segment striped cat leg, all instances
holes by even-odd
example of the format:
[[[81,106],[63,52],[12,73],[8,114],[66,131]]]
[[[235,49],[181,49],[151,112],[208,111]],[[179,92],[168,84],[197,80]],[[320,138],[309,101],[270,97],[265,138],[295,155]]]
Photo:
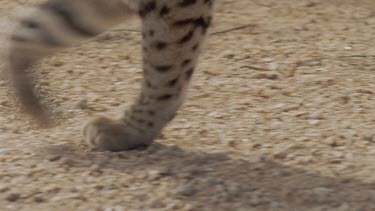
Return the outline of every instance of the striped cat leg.
[[[168,122],[172,120],[185,98],[193,72],[211,21],[212,5],[212,0],[178,0],[174,1],[166,0],[144,0],[141,4],[139,13],[143,21],[143,61],[144,77],[142,89],[138,99],[129,110],[125,112],[124,116],[117,120],[109,119],[105,117],[100,117],[93,120],[85,127],[84,132],[87,143],[93,147],[115,151],[127,150],[147,146],[157,137]]]

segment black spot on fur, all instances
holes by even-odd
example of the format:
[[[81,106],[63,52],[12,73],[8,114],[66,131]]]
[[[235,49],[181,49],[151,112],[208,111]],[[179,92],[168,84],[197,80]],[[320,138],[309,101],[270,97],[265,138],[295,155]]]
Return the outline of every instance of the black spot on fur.
[[[179,5],[177,6],[184,7],[190,6],[196,3],[196,0],[183,0],[177,4]]]
[[[166,72],[172,68],[174,66],[170,65],[161,65],[157,66],[154,66],[154,67],[158,72],[162,72],[162,73]]]
[[[206,32],[208,28],[211,24],[211,20],[212,18],[210,17],[206,18],[206,19],[202,17],[199,18],[194,21],[194,25],[197,27],[203,28],[202,29],[203,33],[207,33]]]
[[[181,63],[181,67],[184,67],[188,65],[191,61],[191,59],[187,59],[185,60]]]
[[[21,21],[21,25],[27,28],[32,29],[40,28],[40,27],[39,23],[35,22],[31,20],[23,20],[25,21]]]
[[[192,68],[190,69],[185,73],[187,81],[188,80],[190,80],[194,71],[194,69]]]
[[[170,13],[170,8],[166,6],[163,6],[161,9],[159,14],[161,15],[159,16],[163,16],[166,15]]]
[[[202,33],[205,34],[210,25],[211,25],[212,19],[211,17],[203,18],[205,17],[200,17],[198,18],[190,18],[182,20],[176,21],[173,25],[181,27],[189,25],[193,25],[196,28],[200,28],[202,29]]]
[[[168,44],[165,42],[159,41],[155,41],[153,45],[154,45],[156,49],[161,50],[165,49],[166,48]]]
[[[175,26],[183,26],[194,23],[195,19],[191,18],[189,18],[187,19],[179,20],[175,22],[174,23]]]
[[[202,27],[202,30],[203,34],[206,34],[208,28],[211,26],[212,22],[212,17],[207,17],[207,19],[205,21],[204,25],[200,26]]]
[[[193,51],[196,51],[198,48],[199,47],[199,43],[195,44],[192,48]]]
[[[145,79],[145,83],[148,88],[153,88],[153,87],[150,81]]]
[[[157,5],[156,6],[156,1],[151,1],[146,4],[140,9],[139,14],[142,18],[145,18],[147,15],[148,14],[154,10],[155,10]]]
[[[165,101],[170,99],[174,96],[170,94],[165,94],[163,95],[162,95],[156,98],[157,100],[161,101]]]
[[[155,32],[155,31],[151,29],[151,31],[150,29],[148,34],[152,37],[154,36]]]
[[[170,87],[174,87],[177,83],[179,78],[175,78],[175,79],[170,80],[167,85]]]
[[[147,113],[151,116],[155,116],[156,114],[156,112],[151,110],[150,109]]]
[[[179,40],[178,43],[181,44],[188,42],[194,35],[194,32],[196,31],[192,30],[190,31]]]
[[[152,122],[148,122],[147,125],[149,127],[154,127],[154,123]]]

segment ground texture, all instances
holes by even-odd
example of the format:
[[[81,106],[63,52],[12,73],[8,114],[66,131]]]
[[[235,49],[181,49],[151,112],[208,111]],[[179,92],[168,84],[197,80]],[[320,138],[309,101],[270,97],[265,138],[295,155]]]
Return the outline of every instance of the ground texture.
[[[105,113],[111,115],[121,112],[122,105],[129,105],[137,95],[141,79],[140,23],[136,18],[88,43],[45,60],[33,70],[41,78],[40,91],[55,110],[59,124],[53,129],[37,129],[28,117],[22,114],[14,101],[5,80],[0,81],[0,210],[57,210],[93,210],[97,211],[160,210],[321,211],[325,210],[352,211],[375,211],[375,4],[373,0],[280,0],[221,0],[217,3],[215,24],[212,36],[203,55],[187,102],[177,117],[166,129],[154,145],[146,150],[114,153],[89,151],[82,143],[81,126],[94,114]],[[31,4],[36,1],[1,0],[0,17],[2,22],[18,6]],[[226,32],[222,31],[246,25],[242,29]]]

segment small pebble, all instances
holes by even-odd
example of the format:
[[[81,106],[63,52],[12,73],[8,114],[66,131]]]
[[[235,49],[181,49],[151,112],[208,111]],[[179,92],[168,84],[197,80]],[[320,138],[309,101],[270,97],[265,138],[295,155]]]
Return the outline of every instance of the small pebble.
[[[316,187],[318,188],[314,188],[313,191],[315,194],[320,195],[326,195],[332,192],[332,189],[324,187]]]
[[[11,189],[10,188],[10,187],[6,185],[0,185],[0,193],[3,193]]]
[[[33,198],[34,202],[39,203],[41,203],[45,201],[46,200],[42,197],[40,196],[36,196]]]
[[[275,80],[279,79],[279,76],[277,74],[273,73],[258,73],[252,76],[254,77],[251,78],[258,79],[264,79]]]
[[[330,146],[336,146],[337,145],[337,141],[336,137],[332,136],[329,136],[331,137],[327,137],[326,140],[325,138],[323,142]]]
[[[61,156],[57,155],[53,155],[49,156],[47,160],[51,162],[57,161],[61,159]]]
[[[323,118],[322,115],[321,111],[316,111],[310,114],[310,118],[315,119],[322,119]]]
[[[365,141],[370,142],[375,142],[374,137],[375,136],[371,133],[366,133],[362,135],[362,139]]]
[[[85,110],[89,108],[88,103],[89,102],[85,99],[81,100],[77,103],[75,107],[82,110]]]
[[[192,186],[188,185],[183,185],[185,186],[178,187],[175,192],[177,194],[185,196],[192,196],[196,194],[198,192],[196,188]]]
[[[5,198],[7,201],[14,202],[18,201],[21,197],[20,198],[20,194],[16,193],[12,193],[10,194]]]
[[[320,120],[316,119],[312,119],[308,120],[308,123],[311,125],[316,125],[320,123]]]

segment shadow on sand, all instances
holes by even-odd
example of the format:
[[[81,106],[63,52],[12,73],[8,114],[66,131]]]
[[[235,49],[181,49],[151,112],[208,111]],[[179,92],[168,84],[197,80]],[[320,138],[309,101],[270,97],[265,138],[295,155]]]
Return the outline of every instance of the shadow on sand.
[[[116,153],[104,152],[86,152],[76,145],[71,144],[48,148],[39,156],[61,155],[64,159],[68,159],[70,168],[88,168],[94,164],[99,165],[104,172],[108,170],[131,174],[135,172],[146,172],[157,169],[160,175],[152,180],[156,180],[167,177],[178,182],[178,186],[189,187],[179,194],[172,190],[166,197],[177,197],[194,204],[200,210],[238,210],[239,206],[247,210],[288,210],[292,211],[313,210],[375,210],[375,184],[366,184],[350,179],[325,177],[299,169],[277,163],[271,160],[265,159],[235,160],[223,154],[210,154],[202,152],[187,151],[175,146],[167,146],[159,144],[155,144],[143,151],[133,151]],[[149,177],[144,180],[148,182]],[[152,189],[149,194],[153,194]]]

